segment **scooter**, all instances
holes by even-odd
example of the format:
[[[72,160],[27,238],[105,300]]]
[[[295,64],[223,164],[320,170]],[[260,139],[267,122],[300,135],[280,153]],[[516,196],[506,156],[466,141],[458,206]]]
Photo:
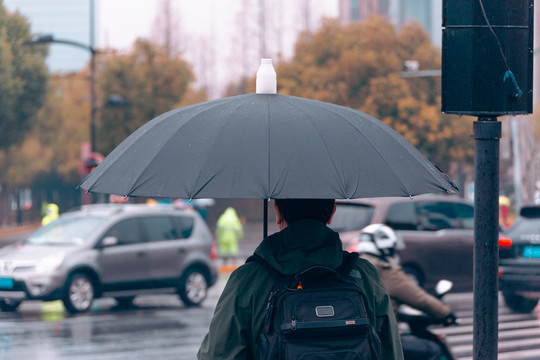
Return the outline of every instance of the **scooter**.
[[[442,335],[431,332],[429,329],[432,325],[442,325],[446,326],[453,325],[457,325],[458,321],[449,324],[433,318],[422,312],[406,305],[401,305],[398,310],[397,318],[398,322],[406,323],[409,329],[406,333],[422,339],[429,340],[438,345],[442,352],[442,356],[440,360],[457,360],[457,357],[453,353],[445,337]],[[449,280],[442,280],[437,283],[435,290],[435,296],[441,299],[444,295],[450,291],[453,285]]]

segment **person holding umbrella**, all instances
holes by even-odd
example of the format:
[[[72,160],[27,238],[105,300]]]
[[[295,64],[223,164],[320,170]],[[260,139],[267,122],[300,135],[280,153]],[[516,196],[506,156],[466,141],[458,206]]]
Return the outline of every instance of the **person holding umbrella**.
[[[88,192],[116,194],[125,196],[168,197],[188,199],[217,198],[263,199],[263,241],[256,252],[282,272],[290,274],[312,264],[328,265],[335,268],[342,264],[341,242],[338,235],[325,226],[331,219],[333,204],[308,201],[310,209],[293,207],[291,219],[287,200],[278,200],[276,209],[281,231],[267,237],[267,199],[348,199],[385,196],[412,196],[428,193],[458,193],[458,188],[452,180],[398,133],[374,117],[351,108],[309,99],[276,93],[275,70],[265,73],[268,86],[257,86],[257,93],[218,99],[171,110],[146,123],[122,142],[81,182],[80,187]],[[272,277],[254,262],[242,266],[232,274],[216,309],[214,319],[199,352],[199,359],[248,359],[255,354],[255,338],[260,328],[268,293],[272,287]],[[388,296],[376,270],[365,261],[358,260],[355,265],[358,281],[368,295],[368,314],[381,337],[384,359],[402,359],[402,353],[394,317]],[[260,66],[271,67],[271,61],[263,59]],[[323,217],[313,217],[313,212],[322,211]],[[291,200],[293,204],[302,204],[304,200]]]
[[[276,220],[280,231],[265,238],[253,253],[262,258],[283,275],[292,275],[310,266],[321,265],[336,269],[340,267],[343,259],[342,244],[338,234],[326,226],[330,223],[335,210],[335,201],[331,199],[275,199]],[[199,360],[208,359],[256,359],[258,351],[257,339],[262,329],[265,313],[265,306],[274,283],[272,275],[260,264],[253,262],[247,262],[232,273],[217,304],[209,330],[202,343],[197,356]],[[376,269],[367,260],[357,259],[351,274],[366,296],[366,306],[370,323],[374,326],[382,345],[382,359],[403,359],[403,355],[395,318],[390,299]]]

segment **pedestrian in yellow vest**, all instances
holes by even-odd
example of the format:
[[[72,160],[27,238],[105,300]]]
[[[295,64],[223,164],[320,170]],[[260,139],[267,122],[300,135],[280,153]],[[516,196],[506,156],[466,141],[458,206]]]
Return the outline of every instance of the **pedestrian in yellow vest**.
[[[234,208],[228,207],[223,214],[219,218],[216,227],[216,235],[218,243],[219,255],[223,260],[224,264],[229,261],[234,265],[238,252],[238,239],[243,237],[243,225]]]
[[[58,218],[59,214],[59,208],[56,204],[52,203],[48,203],[45,210],[45,215],[42,220],[41,224],[44,226],[48,224],[57,218]]]

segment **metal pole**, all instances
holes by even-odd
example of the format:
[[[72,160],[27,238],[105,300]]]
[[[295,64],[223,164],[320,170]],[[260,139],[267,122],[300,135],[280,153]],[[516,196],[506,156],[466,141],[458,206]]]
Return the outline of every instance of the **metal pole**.
[[[94,46],[94,1],[92,0],[90,2],[90,42],[89,49],[91,53],[90,70],[90,82],[91,102],[90,133],[91,153],[96,151],[96,128],[95,124],[96,106],[95,77],[95,54],[96,52]]]
[[[90,154],[96,151],[96,112],[96,102],[95,79],[95,57],[96,51],[94,47],[94,0],[90,0],[89,19],[90,43],[88,49],[91,53],[90,64],[90,112]],[[89,204],[93,203],[94,198],[91,193],[83,193],[83,204]]]
[[[474,224],[475,236],[474,255],[474,313],[473,336],[473,360],[497,359],[498,335],[498,204],[499,178],[499,142],[501,135],[501,124],[495,116],[491,118],[480,118],[473,123],[473,136],[475,140],[475,165]]]

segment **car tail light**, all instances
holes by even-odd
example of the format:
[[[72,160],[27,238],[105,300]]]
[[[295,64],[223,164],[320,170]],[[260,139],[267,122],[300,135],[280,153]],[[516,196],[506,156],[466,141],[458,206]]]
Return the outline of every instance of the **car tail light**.
[[[512,243],[512,242],[511,238],[501,237],[499,237],[499,242],[498,240],[499,246],[499,247],[506,248],[507,248],[511,247]]]
[[[498,274],[500,276],[504,274],[504,271],[501,269],[499,269]]]
[[[210,257],[212,261],[218,260],[217,259],[217,243],[214,241],[212,241],[211,246]]]

